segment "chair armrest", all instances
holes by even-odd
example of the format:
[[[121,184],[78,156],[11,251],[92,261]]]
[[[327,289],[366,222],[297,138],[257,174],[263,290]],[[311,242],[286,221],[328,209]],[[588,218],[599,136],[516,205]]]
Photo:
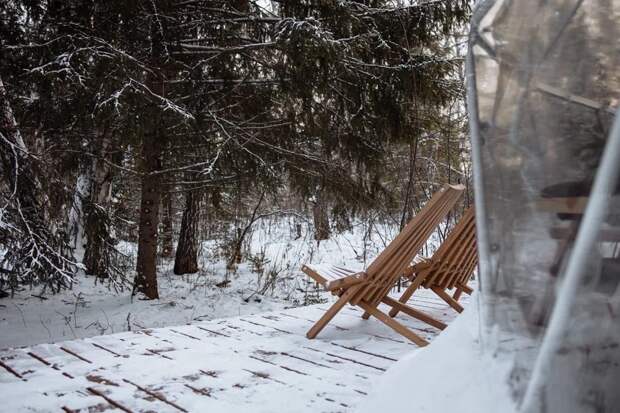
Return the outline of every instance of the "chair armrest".
[[[347,288],[365,281],[367,276],[366,272],[359,272],[349,276],[336,280],[328,282],[324,284],[326,291],[332,291]]]

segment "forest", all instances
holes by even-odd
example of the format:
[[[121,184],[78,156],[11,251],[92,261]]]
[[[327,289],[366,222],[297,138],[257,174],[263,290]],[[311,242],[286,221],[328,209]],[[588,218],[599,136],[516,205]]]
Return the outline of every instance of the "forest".
[[[121,0],[0,0],[0,406],[0,412],[154,412],[343,413],[347,412],[602,413],[618,411],[620,370],[620,83],[619,60],[620,0]]]
[[[244,262],[261,272],[269,259],[250,253],[249,241],[259,226],[277,238],[282,232],[269,232],[272,226],[286,229],[285,236],[316,246],[355,228],[367,239],[383,225],[398,231],[444,183],[471,185],[463,70],[469,1],[295,0],[256,1],[178,0],[8,0],[0,3],[0,294],[7,296],[22,290],[43,297],[68,289],[87,276],[117,293],[128,291],[142,299],[159,298],[158,280],[165,271],[178,275],[209,272],[200,256],[222,263],[218,271],[225,273],[222,288]],[[469,188],[460,208],[460,212],[472,202]],[[361,261],[368,251],[354,251]]]

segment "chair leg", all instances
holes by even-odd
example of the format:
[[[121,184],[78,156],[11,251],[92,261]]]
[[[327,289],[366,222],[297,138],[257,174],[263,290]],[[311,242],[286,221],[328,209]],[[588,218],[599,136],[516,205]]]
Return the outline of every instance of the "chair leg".
[[[460,298],[463,292],[469,295],[473,294],[473,289],[467,285],[457,284],[455,293],[453,296],[454,300],[458,301]]]
[[[359,286],[355,286],[346,290],[340,297],[325,313],[311,328],[306,334],[307,338],[312,339],[316,337],[319,333],[347,303],[352,296],[359,288]]]
[[[368,313],[376,318],[394,330],[398,333],[405,337],[419,346],[424,346],[429,345],[427,341],[413,332],[403,325],[387,315],[376,308],[362,301],[358,305]]]
[[[413,280],[411,284],[407,288],[398,301],[401,303],[407,303],[413,294],[419,287],[422,283],[425,278],[418,274]],[[398,314],[399,310],[397,307],[393,306],[389,313],[390,317],[394,317]]]
[[[469,295],[471,295],[473,293],[473,289],[470,287],[466,285],[459,285],[459,288],[463,290],[462,291]]]
[[[432,287],[431,290],[441,298],[454,309],[458,312],[461,313],[464,309],[462,306],[441,288],[437,287]]]
[[[462,294],[463,290],[459,287],[457,287],[455,292],[453,296],[453,299],[458,302]]]
[[[415,318],[441,330],[445,329],[447,325],[444,323],[434,318],[429,315],[424,313],[393,299],[389,297],[383,297],[382,302],[405,313],[410,316]]]

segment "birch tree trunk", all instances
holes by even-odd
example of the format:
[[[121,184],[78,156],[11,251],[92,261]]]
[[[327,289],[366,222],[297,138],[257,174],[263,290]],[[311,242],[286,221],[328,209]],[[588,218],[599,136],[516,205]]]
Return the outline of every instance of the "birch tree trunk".
[[[68,215],[67,230],[69,246],[74,250],[74,255],[77,262],[83,262],[85,254],[85,227],[86,221],[84,203],[89,199],[92,189],[92,167],[93,163],[89,161],[80,161],[79,168],[79,174],[76,181],[72,203]]]

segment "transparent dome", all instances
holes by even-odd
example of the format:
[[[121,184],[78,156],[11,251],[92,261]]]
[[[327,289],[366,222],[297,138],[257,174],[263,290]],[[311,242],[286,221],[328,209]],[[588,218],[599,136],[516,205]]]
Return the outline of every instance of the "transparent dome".
[[[516,402],[527,412],[620,412],[620,184],[618,172],[620,162],[619,125],[614,125],[620,97],[620,0],[579,1],[575,0],[518,1],[480,1],[473,14],[468,61],[468,109],[470,114],[476,189],[476,208],[479,237],[482,300],[486,326],[485,345],[514,359],[510,383]]]

